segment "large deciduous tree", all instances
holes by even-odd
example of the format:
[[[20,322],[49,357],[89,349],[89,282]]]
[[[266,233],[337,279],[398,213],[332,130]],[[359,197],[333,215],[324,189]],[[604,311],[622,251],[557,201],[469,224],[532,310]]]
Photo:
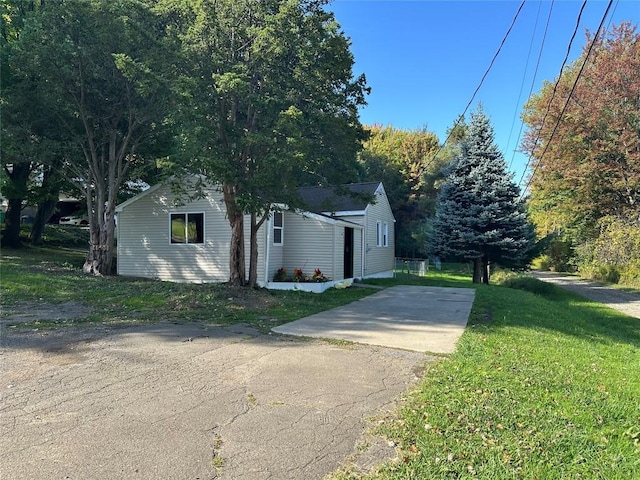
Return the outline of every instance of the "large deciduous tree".
[[[144,161],[144,146],[163,129],[169,95],[167,70],[171,63],[171,51],[167,46],[163,20],[153,13],[148,2],[135,0],[87,0],[79,1],[49,2],[28,18],[16,44],[11,66],[23,82],[32,82],[44,102],[55,114],[55,120],[70,145],[64,159],[73,180],[82,190],[86,198],[89,218],[91,243],[85,264],[85,271],[97,274],[110,273],[113,256],[114,234],[114,214],[118,192],[134,168]]]
[[[363,181],[383,181],[396,221],[396,255],[403,257],[417,257],[425,255],[424,225],[427,218],[434,215],[436,194],[435,183],[442,178],[441,169],[446,157],[441,155],[434,159],[434,155],[440,150],[438,137],[425,129],[412,131],[401,130],[390,126],[384,127],[375,125],[368,128],[369,135],[359,156]]]
[[[161,5],[180,33],[184,56],[180,114],[189,173],[202,173],[221,188],[232,233],[230,253],[230,284],[254,285],[257,278],[257,231],[268,217],[274,202],[287,203],[291,208],[297,205],[296,187],[305,184],[343,183],[356,178],[356,154],[364,137],[357,110],[364,102],[365,78],[352,75],[353,58],[349,50],[349,41],[340,30],[332,14],[324,10],[322,0],[226,0],[191,2],[165,0]],[[249,278],[246,274],[243,218],[246,213],[251,217]]]
[[[613,27],[609,34],[596,38],[590,54],[588,48],[594,36],[587,34],[587,45],[581,57],[560,75],[553,95],[555,83],[546,83],[541,91],[528,101],[522,117],[529,128],[522,146],[531,155],[533,176],[530,181],[530,204],[532,216],[542,234],[560,230],[580,242],[597,236],[599,219],[609,215],[638,222],[640,218],[640,36],[628,22]],[[585,66],[576,83],[576,79],[586,58]]]
[[[509,267],[522,266],[533,246],[533,228],[529,223],[523,203],[519,198],[519,190],[508,170],[502,154],[494,142],[494,131],[486,115],[480,110],[472,115],[458,158],[451,165],[449,175],[441,187],[429,248],[432,254],[443,257],[464,258],[474,263],[473,283],[489,283],[489,265],[494,262]]]

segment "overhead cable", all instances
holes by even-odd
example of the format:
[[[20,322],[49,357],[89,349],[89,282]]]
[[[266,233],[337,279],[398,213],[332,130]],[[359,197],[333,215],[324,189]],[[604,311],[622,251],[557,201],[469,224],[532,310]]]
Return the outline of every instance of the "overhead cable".
[[[561,66],[559,74],[554,84],[552,93],[545,110],[540,127],[533,143],[535,151],[535,146],[540,139],[540,135],[543,129],[550,110],[551,105],[555,97],[560,80],[570,54],[573,42],[580,25],[581,17],[588,0],[584,0],[578,15],[575,27],[568,45],[566,54]],[[519,187],[521,185],[527,170],[533,157],[533,151],[528,160],[519,183]]]
[[[547,35],[554,4],[554,0],[551,0],[550,6],[544,31],[538,55],[536,64],[531,83],[528,96],[527,98],[531,98],[542,56]],[[516,142],[516,146],[519,143],[524,125],[524,121],[520,121],[520,127]],[[509,164],[509,169],[514,161],[516,150],[514,149],[511,160]]]
[[[446,144],[466,113],[475,98],[483,83],[492,68],[495,61],[507,39],[524,5],[526,0],[522,0],[522,1],[507,31],[502,40],[498,49],[494,55],[488,67],[477,86],[464,110],[455,122],[444,142],[440,146],[429,162],[428,161],[427,166],[431,164],[435,160]]]
[[[582,64],[570,91],[560,115],[559,115],[552,131],[551,135],[545,145],[545,147],[540,156],[528,181],[526,186],[522,191],[520,199],[524,196],[524,193],[529,186],[554,136],[558,128],[567,109],[572,96],[576,88],[578,82],[588,61],[590,55],[603,30],[604,23],[614,1],[610,0],[602,18],[597,31],[590,44]]]

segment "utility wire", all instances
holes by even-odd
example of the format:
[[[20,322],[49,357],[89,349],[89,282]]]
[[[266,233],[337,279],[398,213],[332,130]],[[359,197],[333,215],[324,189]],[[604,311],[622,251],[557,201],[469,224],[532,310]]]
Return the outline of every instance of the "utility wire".
[[[550,22],[553,10],[554,0],[551,0],[550,6],[540,48],[537,59],[536,65],[532,79],[530,88],[529,93],[527,98],[531,98],[542,56]],[[524,125],[524,121],[521,121],[516,143],[518,145],[521,137]],[[511,160],[509,164],[509,168],[511,168],[515,157],[516,150],[514,150],[512,156]]]
[[[576,88],[578,82],[588,61],[590,55],[603,30],[604,23],[614,1],[610,0],[602,18],[597,31],[590,44],[582,64],[570,91],[564,106],[556,122],[548,141],[546,142],[545,147],[525,187],[522,191],[520,198],[522,199],[534,176],[558,128],[567,109],[572,96]]]
[[[538,23],[542,6],[542,1],[538,5],[538,10],[528,51],[527,55],[527,59],[524,70],[523,74],[520,88],[514,112],[512,119],[512,123],[507,141],[506,148],[507,152],[511,143],[511,140],[517,117],[524,88],[527,73],[529,66],[531,55],[533,48],[535,38],[538,27]],[[511,162],[508,167],[511,168]]]
[[[487,69],[481,79],[471,98],[462,113],[455,122],[444,142],[440,146],[429,162],[424,166],[428,166],[433,163],[446,144],[466,113],[487,76],[492,68],[495,61],[507,39],[526,1],[527,0],[523,0],[519,7],[498,49],[494,55]]]
[[[580,25],[581,17],[588,0],[584,0],[578,15],[575,27],[568,45],[566,54],[561,67],[560,72],[555,82],[551,96],[547,104],[545,112],[542,119],[541,125],[533,143],[533,150],[528,159],[524,170],[518,185],[521,185],[532,158],[535,151],[535,146],[540,140],[541,133],[546,123],[547,117],[548,117],[551,105],[555,97],[560,80],[568,59],[575,37]],[[524,192],[527,189],[523,189]]]

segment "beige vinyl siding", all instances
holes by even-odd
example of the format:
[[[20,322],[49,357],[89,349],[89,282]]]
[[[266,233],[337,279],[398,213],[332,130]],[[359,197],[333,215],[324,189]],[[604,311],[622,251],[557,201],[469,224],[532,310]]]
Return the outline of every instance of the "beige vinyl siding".
[[[364,246],[365,250],[364,261],[364,277],[373,276],[384,273],[392,272],[394,267],[395,249],[395,240],[394,236],[395,224],[393,215],[387,198],[382,189],[376,193],[376,203],[368,206],[364,215],[348,215],[340,216],[341,219],[364,226],[364,233],[365,237]],[[380,221],[383,226],[386,221],[388,227],[388,239],[387,246],[377,246],[377,221]],[[360,275],[362,271],[362,240],[358,245],[354,245],[355,249],[359,249],[358,267],[357,271],[354,260],[354,274]]]
[[[162,187],[125,206],[118,214],[118,275],[152,278],[180,282],[216,282],[227,281],[229,277],[229,254],[231,230],[225,215],[224,205],[220,193],[212,189],[208,191],[207,197],[181,206],[175,206],[172,193],[168,187]],[[204,244],[172,244],[170,240],[170,226],[169,219],[171,213],[200,213],[204,213]],[[259,242],[259,272],[264,270],[264,240]],[[247,269],[249,252],[249,219],[245,219]],[[258,235],[264,238],[264,227]]]
[[[394,227],[395,229],[394,218],[386,196],[381,190],[376,193],[376,202],[367,207],[366,216],[366,238],[367,252],[365,256],[365,277],[393,271],[394,266],[395,248]],[[388,232],[387,246],[377,246],[377,222],[380,221],[382,225],[387,224]]]
[[[279,245],[274,245],[273,240],[273,231],[271,231],[269,237],[270,246],[268,246],[269,250],[269,266],[267,276],[267,281],[272,281],[278,269],[284,266],[284,257],[283,253],[286,246],[283,239],[283,244]],[[286,236],[286,232],[289,226],[288,222],[289,214],[283,212],[283,235]],[[272,219],[266,223],[269,229],[273,229],[273,224]],[[290,275],[292,271],[289,268],[288,272]],[[265,234],[267,233],[265,228]],[[259,279],[263,281],[265,279]]]
[[[334,226],[333,245],[333,252],[334,250],[332,269],[334,273],[330,278],[333,280],[339,280],[344,278],[344,248],[345,228],[342,226]]]
[[[353,267],[353,271],[354,277],[362,277],[362,239],[364,231],[363,229],[354,228],[354,248],[353,252],[354,256]]]
[[[319,268],[323,274],[332,280],[342,279],[342,270],[335,271],[335,231],[337,227],[333,224],[324,222],[293,213],[285,213],[283,236],[284,234],[283,265],[291,276],[294,269],[301,268],[305,275],[312,275],[314,270]],[[342,256],[342,246],[338,255]]]

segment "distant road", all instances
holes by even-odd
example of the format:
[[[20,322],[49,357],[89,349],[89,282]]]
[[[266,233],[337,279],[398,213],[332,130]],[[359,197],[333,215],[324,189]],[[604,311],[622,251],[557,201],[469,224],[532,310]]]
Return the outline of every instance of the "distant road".
[[[574,276],[551,272],[541,272],[535,271],[530,274],[539,279],[559,286],[594,301],[599,302],[633,317],[640,318],[640,295],[620,290],[597,283],[584,280]]]

